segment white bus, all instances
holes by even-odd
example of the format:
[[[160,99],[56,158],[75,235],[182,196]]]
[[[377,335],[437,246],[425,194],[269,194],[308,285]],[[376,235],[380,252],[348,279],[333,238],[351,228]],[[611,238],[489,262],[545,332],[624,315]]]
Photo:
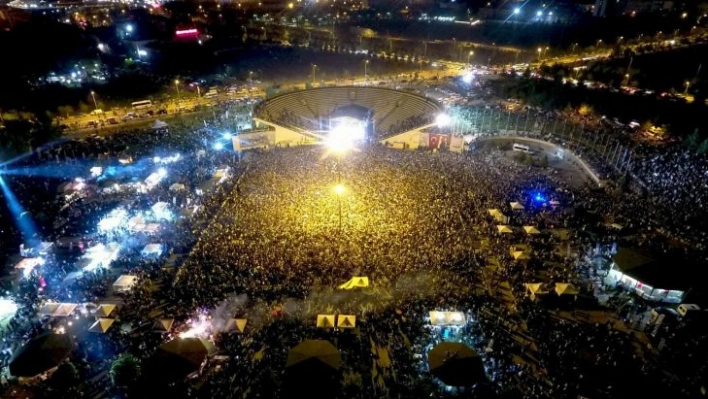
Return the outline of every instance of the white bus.
[[[513,149],[513,151],[517,151],[522,152],[529,154],[533,153],[528,146],[516,143],[514,143],[512,147]]]
[[[151,107],[153,105],[151,100],[142,100],[144,101],[140,101],[134,102],[131,104],[133,108],[137,110]]]

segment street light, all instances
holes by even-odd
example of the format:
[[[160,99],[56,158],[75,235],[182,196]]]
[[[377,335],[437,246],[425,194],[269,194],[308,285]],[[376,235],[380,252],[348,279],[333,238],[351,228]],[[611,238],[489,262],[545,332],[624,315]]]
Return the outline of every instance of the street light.
[[[316,70],[317,66],[316,64],[312,64],[312,74],[313,78],[312,83],[315,84],[316,80]]]
[[[180,81],[176,79],[174,82],[175,86],[178,96],[178,101],[177,106],[178,110],[181,109],[181,94],[179,89],[179,85]]]
[[[690,86],[690,81],[685,81],[684,85],[685,85],[684,95],[685,93],[686,95]]]
[[[471,66],[470,61],[470,57],[475,54],[474,53],[473,51],[470,51],[467,58],[467,62],[468,66],[472,67]]]
[[[364,76],[365,82],[368,79],[367,74],[368,76],[368,68],[369,60],[365,60],[364,63]]]
[[[542,60],[541,54],[542,52],[542,48],[540,47],[539,46],[537,50],[538,54],[539,62],[543,61]]]
[[[94,105],[95,107],[95,111],[98,111],[98,108],[97,103],[95,97],[95,93],[96,92],[92,91],[90,93],[93,100]]]

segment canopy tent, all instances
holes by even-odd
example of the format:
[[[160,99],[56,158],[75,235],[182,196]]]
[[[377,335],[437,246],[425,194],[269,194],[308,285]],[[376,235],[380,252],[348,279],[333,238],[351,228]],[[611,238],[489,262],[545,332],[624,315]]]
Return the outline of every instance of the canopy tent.
[[[114,290],[123,292],[128,291],[137,283],[138,277],[133,275],[121,275],[113,284]]]
[[[216,351],[215,347],[210,341],[200,338],[177,338],[159,346],[156,353],[151,360],[156,372],[163,378],[170,380],[181,379],[199,370],[201,366],[208,356],[213,355]]]
[[[530,259],[530,255],[525,251],[513,251],[512,254],[513,259],[519,261],[522,260],[528,260]]]
[[[369,285],[369,281],[368,277],[352,277],[352,279],[351,279],[345,283],[339,286],[339,289],[343,289],[348,290],[358,288],[367,288]]]
[[[431,324],[439,326],[446,325],[466,325],[466,318],[464,312],[452,311],[430,311],[429,314]]]
[[[533,226],[523,226],[524,231],[529,235],[533,235],[540,234],[540,230],[537,228]]]
[[[158,257],[162,254],[163,250],[163,248],[162,244],[160,244],[153,243],[147,245],[142,249],[141,254],[144,257]]]
[[[306,340],[291,349],[288,353],[286,364],[286,368],[300,367],[301,366],[308,368],[309,366],[320,365],[332,370],[337,370],[341,367],[342,359],[341,355],[335,346],[328,341],[324,340]]]
[[[525,208],[521,203],[517,202],[511,202],[510,205],[511,209],[514,210],[524,210]]]
[[[108,331],[115,321],[115,319],[109,318],[99,318],[89,327],[88,331],[95,333],[105,333]]]
[[[335,316],[334,314],[328,315],[330,314],[320,314],[318,315],[317,316],[316,323],[316,327],[321,328],[334,328],[335,326]]]
[[[34,268],[43,264],[44,264],[44,259],[37,257],[30,258],[24,258],[15,265],[15,269],[22,269],[25,276],[29,275]]]
[[[580,291],[570,283],[557,283],[555,284],[555,288],[554,290],[558,296],[567,295],[577,295]]]
[[[233,318],[235,319],[229,319],[229,320],[226,325],[226,330],[229,331],[235,331],[241,333],[243,333],[247,324],[247,319],[239,319]]]
[[[78,304],[74,303],[61,303],[51,316],[56,317],[67,317],[71,316],[74,311],[78,306]]]
[[[509,222],[509,218],[505,215],[498,209],[489,209],[488,211],[489,215],[493,217],[497,222],[502,223],[507,223]]]
[[[36,313],[40,316],[53,316],[55,312],[59,307],[60,303],[45,303],[40,310]]]
[[[543,288],[543,283],[525,283],[524,286],[529,293],[537,295],[544,294],[548,293],[548,291]]]
[[[544,288],[542,283],[525,283],[524,286],[529,297],[533,300],[535,300],[537,296],[541,295],[545,295],[549,292]]]
[[[153,323],[153,331],[161,333],[169,332],[171,329],[173,325],[175,320],[172,318],[165,318],[157,320]]]
[[[428,357],[429,369],[431,373],[446,385],[455,386],[471,386],[486,379],[482,360],[476,352],[465,344],[454,342],[442,342],[428,352]]]
[[[186,190],[186,186],[183,184],[178,183],[174,183],[169,187],[169,191],[184,191]]]
[[[159,129],[163,129],[168,127],[168,124],[165,122],[158,119],[159,120],[155,120],[155,121],[151,126],[151,128],[156,130]]]
[[[337,328],[344,329],[352,329],[356,327],[356,316],[354,315],[338,315],[337,320]]]
[[[285,398],[330,398],[334,392],[341,388],[340,381],[340,368],[343,360],[340,353],[335,346],[328,341],[322,340],[306,340],[291,349],[288,353],[284,378]]]
[[[108,304],[100,304],[96,309],[94,313],[95,316],[99,318],[103,318],[108,317],[113,313],[116,307],[116,305]]]
[[[17,350],[9,364],[10,374],[17,377],[34,377],[46,372],[56,367],[70,355],[72,348],[71,336],[64,334],[46,333],[35,338],[30,341]]]
[[[496,225],[497,229],[500,234],[506,234],[513,233],[513,231],[510,226],[506,225]]]

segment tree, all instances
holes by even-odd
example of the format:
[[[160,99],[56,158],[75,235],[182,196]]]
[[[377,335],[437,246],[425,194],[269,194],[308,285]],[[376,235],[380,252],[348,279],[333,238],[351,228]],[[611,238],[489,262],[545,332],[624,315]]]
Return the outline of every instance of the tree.
[[[698,129],[695,129],[684,141],[684,145],[689,148],[691,149],[695,149],[699,147],[700,141],[700,135]]]
[[[131,389],[139,379],[141,374],[141,366],[139,360],[134,356],[127,353],[122,353],[112,364],[109,374],[112,382],[115,387],[120,388]]]

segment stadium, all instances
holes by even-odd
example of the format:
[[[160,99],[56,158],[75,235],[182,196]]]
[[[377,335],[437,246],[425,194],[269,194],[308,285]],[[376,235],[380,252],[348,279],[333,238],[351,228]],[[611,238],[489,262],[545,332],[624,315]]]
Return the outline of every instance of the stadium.
[[[234,138],[234,147],[239,150],[268,145],[273,146],[287,146],[326,141],[336,147],[344,142],[355,141],[378,142],[392,147],[412,149],[422,147],[446,145],[462,151],[462,139],[451,142],[450,138],[427,135],[426,130],[444,122],[442,107],[435,101],[414,93],[379,87],[346,86],[317,88],[281,94],[259,104],[254,111],[254,120],[257,132],[243,134]]]

